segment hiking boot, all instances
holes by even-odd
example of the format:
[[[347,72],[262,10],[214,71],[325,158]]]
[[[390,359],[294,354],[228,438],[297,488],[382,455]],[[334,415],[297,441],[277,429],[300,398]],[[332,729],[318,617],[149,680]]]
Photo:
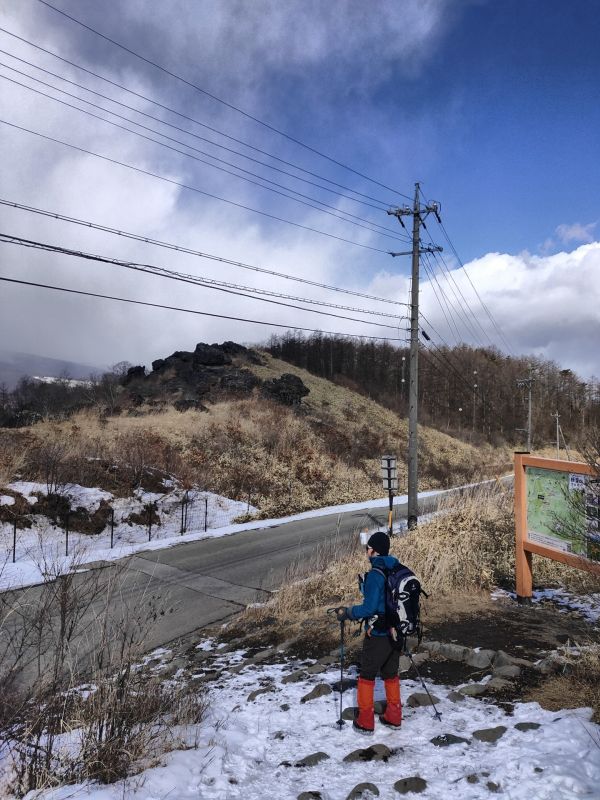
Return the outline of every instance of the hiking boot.
[[[397,728],[401,727],[402,717],[402,710],[400,698],[400,687],[399,676],[384,680],[387,704],[385,713],[379,717],[380,722],[385,725],[390,727]]]
[[[353,728],[359,732],[365,734],[372,734],[374,731],[374,693],[375,681],[366,679],[359,677],[357,687],[357,699],[359,711],[358,715],[353,722]]]

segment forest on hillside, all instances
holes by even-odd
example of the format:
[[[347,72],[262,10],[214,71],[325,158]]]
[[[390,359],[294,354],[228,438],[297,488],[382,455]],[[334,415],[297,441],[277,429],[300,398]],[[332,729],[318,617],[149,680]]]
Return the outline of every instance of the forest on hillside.
[[[523,378],[532,378],[532,446],[538,448],[556,443],[556,412],[567,445],[574,447],[600,424],[600,382],[595,377],[586,382],[569,369],[562,369],[555,362],[527,356],[511,357],[491,348],[475,348],[465,345],[450,348],[422,344],[419,353],[419,421],[474,443],[485,441],[495,444],[507,443],[515,446],[525,443],[528,411],[528,390],[516,383]],[[368,396],[402,415],[408,412],[409,348],[396,348],[385,342],[354,339],[318,333],[307,337],[294,332],[270,338],[268,349],[272,355]]]

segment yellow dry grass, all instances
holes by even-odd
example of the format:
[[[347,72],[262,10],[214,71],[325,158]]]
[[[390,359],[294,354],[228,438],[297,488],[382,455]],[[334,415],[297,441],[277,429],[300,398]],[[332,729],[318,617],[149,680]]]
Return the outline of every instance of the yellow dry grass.
[[[498,484],[459,498],[454,497],[447,500],[441,513],[429,521],[420,524],[417,530],[393,539],[391,553],[413,570],[419,577],[424,588],[436,598],[436,606],[442,608],[454,598],[476,597],[476,604],[485,603],[482,593],[497,585],[514,587],[514,523],[512,491]],[[356,576],[368,568],[363,548],[358,546],[356,538],[353,544],[329,548],[312,564],[304,565],[304,573],[298,565],[295,576],[304,575],[302,580],[284,585],[271,602],[261,609],[252,609],[246,612],[257,617],[274,616],[282,626],[288,627],[295,620],[314,616],[317,610],[322,614],[326,606],[348,605],[357,602],[358,594]],[[576,592],[600,592],[600,578],[547,559],[537,558],[534,562],[534,574],[537,585],[560,586]]]
[[[565,660],[564,671],[560,674],[549,677],[541,686],[531,689],[524,699],[537,702],[545,708],[551,710],[558,710],[566,708],[575,708],[588,707],[593,709],[593,721],[600,724],[600,643],[596,642],[591,644],[583,645],[573,653],[568,653],[564,656]],[[600,738],[596,742],[600,748]]]
[[[378,459],[384,451],[398,454],[400,493],[405,489],[406,471],[404,459],[407,437],[407,421],[370,399],[266,355],[262,366],[251,366],[261,379],[275,378],[288,371],[298,375],[311,390],[298,411],[258,396],[215,403],[205,412],[191,410],[180,412],[171,407],[157,413],[141,409],[105,418],[92,411],[79,412],[64,422],[43,421],[28,430],[35,441],[65,441],[72,459],[77,458],[83,469],[81,482],[96,479],[97,473],[87,469],[89,458],[111,460],[121,464],[134,462],[176,474],[185,484],[194,484],[234,499],[248,500],[260,509],[261,516],[268,517],[329,505],[368,500],[382,495]],[[477,449],[436,431],[422,427],[420,433],[421,486],[424,490],[467,482],[504,471],[510,462],[507,450]]]

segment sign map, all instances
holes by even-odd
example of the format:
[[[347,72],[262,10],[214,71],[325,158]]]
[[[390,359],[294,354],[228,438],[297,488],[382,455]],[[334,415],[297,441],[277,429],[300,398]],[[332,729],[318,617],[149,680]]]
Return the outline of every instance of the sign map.
[[[525,471],[527,491],[527,537],[529,541],[568,553],[572,553],[594,561],[600,561],[600,479],[587,475],[527,466]]]

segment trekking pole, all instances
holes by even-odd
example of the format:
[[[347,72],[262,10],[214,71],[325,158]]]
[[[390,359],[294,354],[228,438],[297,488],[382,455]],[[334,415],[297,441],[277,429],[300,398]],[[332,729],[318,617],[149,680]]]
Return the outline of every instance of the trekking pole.
[[[429,699],[434,710],[434,717],[439,721],[441,721],[441,712],[438,711],[436,707],[432,697],[424,681],[419,672],[411,652],[405,646],[405,653],[409,658],[411,663],[414,668],[418,678]]]
[[[343,710],[343,681],[344,669],[345,651],[344,647],[345,631],[345,621],[341,619],[340,624],[340,681],[339,688],[340,700],[339,717],[336,723],[339,729],[341,730],[345,723],[342,716]],[[337,609],[333,608],[328,610],[328,613],[335,613]]]
[[[344,663],[345,654],[344,649],[344,643],[345,623],[342,619],[340,623],[340,710],[338,722],[338,726],[341,730],[344,724],[342,716],[343,710],[343,685]]]

